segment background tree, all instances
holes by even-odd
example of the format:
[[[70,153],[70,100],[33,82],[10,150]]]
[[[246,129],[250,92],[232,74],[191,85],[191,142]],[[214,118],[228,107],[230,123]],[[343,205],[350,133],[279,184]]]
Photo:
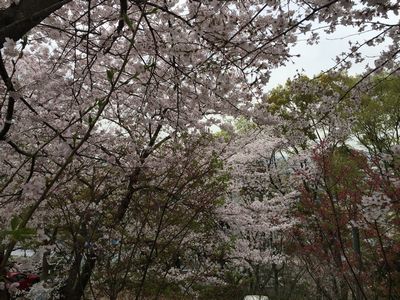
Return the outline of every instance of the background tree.
[[[396,298],[398,292],[392,278],[397,277],[396,258],[390,262],[386,259],[398,240],[390,233],[396,226],[398,189],[396,185],[398,174],[393,163],[396,159],[397,127],[397,111],[385,109],[396,97],[391,98],[390,83],[382,81],[383,74],[372,79],[368,89],[358,93],[359,103],[352,101],[352,93],[348,93],[348,86],[337,83],[357,81],[357,78],[349,78],[343,75],[330,77],[324,75],[313,79],[299,78],[299,81],[306,81],[308,86],[318,86],[316,94],[315,89],[299,90],[291,90],[297,83],[290,82],[286,88],[280,88],[271,93],[272,111],[281,115],[287,122],[283,129],[283,135],[291,131],[303,136],[299,143],[302,148],[311,150],[306,160],[302,160],[294,176],[298,176],[298,188],[301,192],[297,213],[300,220],[298,228],[295,232],[300,256],[310,275],[320,272],[325,272],[325,282],[313,276],[317,288],[325,297],[347,299],[350,292],[356,299],[366,299],[383,294],[390,298]],[[300,127],[293,117],[300,109],[306,118]],[[382,261],[392,266],[376,273],[370,270],[382,270]],[[326,110],[326,114],[314,114],[317,108]],[[396,75],[390,79],[396,81]],[[327,105],[326,98],[331,97]],[[295,146],[295,154],[299,152]],[[382,120],[387,120],[383,126]]]

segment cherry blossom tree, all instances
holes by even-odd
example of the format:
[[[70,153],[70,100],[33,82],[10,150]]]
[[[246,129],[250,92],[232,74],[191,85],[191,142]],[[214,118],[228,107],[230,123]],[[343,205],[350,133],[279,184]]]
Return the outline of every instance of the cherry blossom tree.
[[[138,210],[134,198],[145,177],[151,182],[161,180],[163,172],[178,164],[173,158],[181,158],[186,152],[179,147],[188,136],[195,141],[214,124],[222,122],[216,115],[239,116],[243,114],[259,123],[271,122],[269,118],[254,112],[252,100],[262,99],[263,86],[273,68],[283,65],[291,56],[290,50],[301,34],[312,43],[318,42],[318,35],[312,28],[325,21],[328,31],[334,31],[339,25],[356,26],[361,31],[376,29],[377,35],[363,44],[351,45],[350,51],[337,58],[338,68],[346,68],[352,62],[361,60],[360,50],[364,47],[383,42],[388,36],[392,42],[360,79],[350,86],[346,95],[360,86],[369,75],[384,67],[389,73],[396,71],[398,49],[398,25],[376,20],[398,12],[399,4],[394,1],[364,1],[354,2],[345,0],[303,1],[204,1],[74,0],[16,0],[2,2],[0,8],[0,75],[2,80],[0,110],[0,186],[2,239],[0,253],[0,271],[4,278],[11,254],[16,247],[30,239],[51,247],[68,232],[70,244],[64,243],[63,247],[72,254],[64,270],[59,270],[61,297],[80,300],[88,286],[98,259],[95,249],[85,237],[90,233],[98,239],[105,229],[96,226],[95,217],[103,216],[102,221],[108,230],[126,224]],[[61,217],[64,229],[59,232],[54,225]],[[157,194],[161,202],[168,198],[168,193]],[[168,151],[171,142],[178,149]],[[7,298],[6,292],[2,289],[2,297]],[[72,289],[61,289],[62,284]]]
[[[290,258],[286,247],[290,238],[289,233],[298,220],[291,212],[296,202],[297,192],[290,187],[289,172],[290,167],[287,163],[284,152],[287,146],[287,140],[277,137],[273,126],[259,127],[250,122],[241,120],[238,127],[238,135],[230,145],[228,150],[231,154],[225,165],[231,178],[224,205],[219,209],[221,229],[221,237],[228,245],[222,265],[225,270],[228,284],[238,286],[249,294],[267,294],[275,297],[279,295],[289,297],[293,290],[281,287],[289,282],[284,282],[288,277],[282,280],[282,274],[286,272]]]
[[[126,191],[126,187],[111,173],[113,168],[104,171],[104,166],[98,165],[96,174],[93,165],[87,166],[92,170],[82,170],[73,189],[67,188],[61,197],[55,197],[51,199],[52,214],[58,216],[51,224],[47,223],[46,228],[60,232],[55,243],[59,249],[52,252],[53,260],[62,258],[65,266],[69,266],[72,256],[75,262],[84,266],[82,270],[74,268],[69,269],[66,285],[61,288],[67,299],[75,298],[77,292],[84,293],[84,288],[77,286],[77,282],[84,285],[83,279],[93,273],[91,261],[95,260],[97,267],[96,272],[91,280],[94,290],[106,294],[112,299],[116,299],[119,293],[127,293],[138,299],[144,294],[149,296],[162,293],[163,289],[171,285],[171,280],[181,274],[191,273],[195,279],[202,266],[192,265],[188,253],[198,248],[205,239],[212,240],[214,211],[224,190],[226,175],[218,172],[219,164],[215,146],[209,146],[207,152],[205,136],[196,141],[192,137],[178,145],[171,140],[159,150],[153,162],[146,165],[135,188],[132,198],[134,202],[127,211],[127,215],[120,223],[115,220],[115,206]]]

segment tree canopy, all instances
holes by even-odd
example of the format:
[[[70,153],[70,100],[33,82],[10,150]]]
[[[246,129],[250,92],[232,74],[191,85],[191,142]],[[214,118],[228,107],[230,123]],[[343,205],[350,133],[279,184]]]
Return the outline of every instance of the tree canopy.
[[[132,299],[171,297],[223,298],[223,293],[234,293],[233,297],[241,297],[248,293],[266,293],[276,299],[313,294],[330,299],[368,299],[380,294],[392,300],[399,296],[398,275],[399,116],[398,83],[399,23],[395,21],[400,4],[390,0],[229,1],[67,0],[8,0],[0,2],[0,238],[1,299],[20,297],[56,299],[117,298],[126,294]],[[341,26],[353,27],[361,33],[372,32],[373,37],[352,43],[337,56],[333,68],[312,79],[301,75],[267,94],[264,89],[272,70],[291,61],[293,47],[303,40],[312,45],[318,43],[321,32],[334,32]],[[34,255],[23,263],[26,272],[39,273],[42,279],[28,291],[11,281],[9,271],[19,249],[34,251]],[[380,44],[386,46],[362,74],[352,77],[345,74],[351,65],[365,60],[363,49]],[[236,127],[228,122],[229,118],[239,120]],[[317,272],[326,275],[323,279],[312,277]],[[212,131],[215,125],[222,131],[218,134]]]

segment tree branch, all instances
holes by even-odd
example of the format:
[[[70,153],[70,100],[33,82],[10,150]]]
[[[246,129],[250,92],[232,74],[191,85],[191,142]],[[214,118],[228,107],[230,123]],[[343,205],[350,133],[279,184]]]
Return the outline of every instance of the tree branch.
[[[6,37],[10,38],[16,41],[23,37],[27,32],[36,26],[52,13],[60,8],[67,3],[73,0],[24,0],[18,5],[12,5],[8,8],[4,10],[0,10],[0,48],[2,48]]]

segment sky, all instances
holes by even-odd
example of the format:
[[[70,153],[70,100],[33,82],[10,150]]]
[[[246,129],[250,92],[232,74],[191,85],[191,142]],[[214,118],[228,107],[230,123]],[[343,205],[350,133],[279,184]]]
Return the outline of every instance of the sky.
[[[296,46],[291,49],[291,54],[299,54],[300,56],[292,59],[292,62],[288,62],[286,66],[276,69],[272,71],[270,80],[267,85],[266,90],[270,90],[280,84],[284,84],[288,78],[292,78],[297,74],[297,70],[301,73],[305,74],[311,77],[318,74],[322,71],[326,70],[335,65],[335,57],[342,52],[349,49],[349,41],[363,41],[372,37],[377,32],[369,32],[358,34],[356,28],[340,26],[337,31],[329,35],[322,32],[320,33],[321,37],[319,43],[314,45],[309,45],[304,41],[299,42]],[[383,43],[375,47],[367,47],[362,51],[366,59],[364,63],[353,65],[349,71],[349,75],[361,74],[367,63],[373,63],[375,57],[388,45],[389,41]],[[393,17],[389,22],[394,22],[399,23],[398,19]]]

